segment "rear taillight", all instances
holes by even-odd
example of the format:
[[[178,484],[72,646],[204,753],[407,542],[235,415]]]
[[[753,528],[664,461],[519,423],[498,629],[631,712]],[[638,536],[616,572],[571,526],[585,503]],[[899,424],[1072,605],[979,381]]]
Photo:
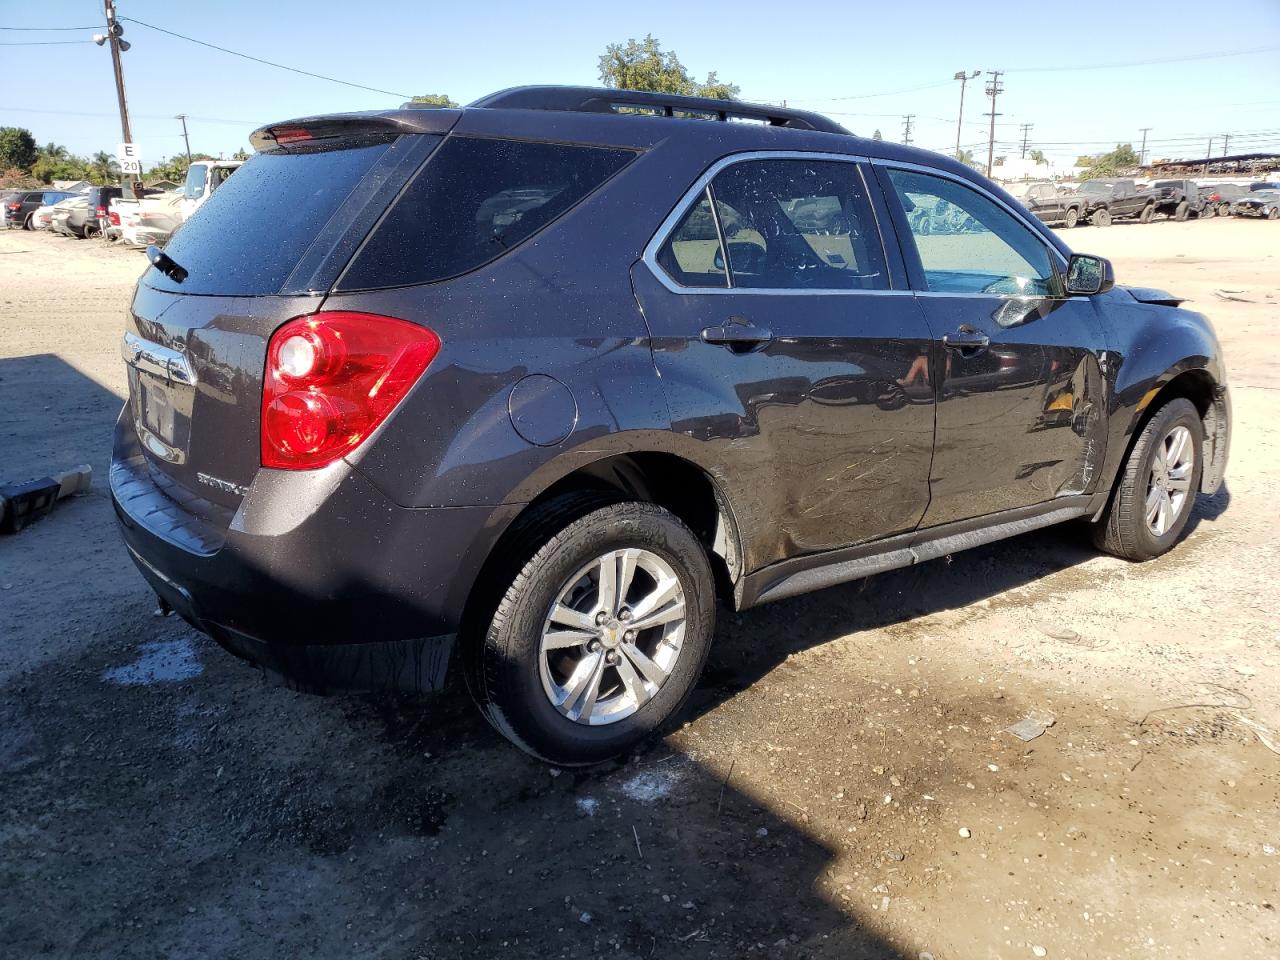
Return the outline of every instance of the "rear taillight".
[[[120,226],[120,217],[118,213],[113,211],[109,214],[109,218],[111,225],[116,226]]]
[[[106,208],[102,206],[98,206],[95,210],[95,216],[98,218],[105,218],[107,214]]]
[[[264,467],[296,470],[315,469],[329,464],[358,447],[393,411],[439,352],[440,338],[431,330],[398,319],[376,315],[333,310],[296,318],[277,329],[269,342],[264,380],[261,423],[261,462]]]

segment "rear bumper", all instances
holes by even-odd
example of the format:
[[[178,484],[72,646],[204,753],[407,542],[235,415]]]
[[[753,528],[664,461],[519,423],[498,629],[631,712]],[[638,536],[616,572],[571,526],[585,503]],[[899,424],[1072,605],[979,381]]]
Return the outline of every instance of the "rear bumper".
[[[423,690],[440,688],[470,589],[500,529],[492,507],[406,509],[392,504],[364,477],[345,464],[309,473],[259,472],[238,510],[219,521],[188,498],[179,502],[170,484],[158,485],[136,445],[136,435],[127,409],[118,426],[110,478],[112,500],[130,556],[161,601],[230,651],[257,664],[296,687],[317,692],[389,688]]]

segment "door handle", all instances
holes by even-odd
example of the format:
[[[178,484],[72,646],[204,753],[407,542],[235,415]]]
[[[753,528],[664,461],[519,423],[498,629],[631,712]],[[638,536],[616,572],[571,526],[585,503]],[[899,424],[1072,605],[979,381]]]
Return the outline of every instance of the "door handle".
[[[702,341],[707,344],[728,346],[731,350],[743,352],[763,346],[773,339],[772,331],[741,321],[732,321],[723,325],[707,327],[702,330],[700,336]]]
[[[971,356],[987,348],[991,338],[970,326],[964,324],[953,333],[944,335],[943,340],[944,346],[964,352],[968,351]]]

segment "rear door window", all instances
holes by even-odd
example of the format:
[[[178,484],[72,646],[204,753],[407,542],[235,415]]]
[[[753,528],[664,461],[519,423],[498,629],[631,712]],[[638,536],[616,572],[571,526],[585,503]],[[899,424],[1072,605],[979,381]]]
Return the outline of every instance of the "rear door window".
[[[636,156],[634,150],[456,136],[448,138],[425,164],[376,229],[339,282],[339,289],[348,290],[397,286],[438,281],[474,270],[523,242],[591,193]],[[232,178],[225,189],[232,189],[237,179]]]
[[[164,251],[190,274],[180,285],[152,267],[144,277],[150,286],[179,293],[229,295],[276,295],[322,228],[387,149],[390,141],[366,139],[262,153],[249,159],[173,234]]]
[[[728,253],[732,285],[738,288],[849,290],[880,290],[889,287],[878,233],[856,164],[848,162],[792,159],[747,161],[733,165],[715,176],[712,187]]]
[[[658,254],[658,263],[680,285],[699,287],[728,287],[723,249],[712,210],[709,187],[702,191],[701,199],[693,205],[668,237]]]

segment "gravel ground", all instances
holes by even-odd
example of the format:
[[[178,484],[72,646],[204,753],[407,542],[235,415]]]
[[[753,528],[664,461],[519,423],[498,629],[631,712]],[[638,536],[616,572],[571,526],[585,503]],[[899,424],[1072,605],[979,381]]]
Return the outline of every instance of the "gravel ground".
[[[680,731],[620,764],[561,772],[530,761],[491,732],[457,686],[434,698],[315,698],[283,690],[155,608],[116,535],[104,483],[111,427],[125,386],[117,340],[141,254],[38,234],[0,233],[0,476],[14,481],[86,461],[95,467],[95,489],[0,546],[0,956],[94,958],[798,957],[831,958],[1240,958],[1280,954],[1280,755],[1280,668],[1280,522],[1279,232],[1274,224],[1218,220],[1068,231],[1076,248],[1113,257],[1122,281],[1181,291],[1216,322],[1231,368],[1236,421],[1228,488],[1198,502],[1193,529],[1174,553],[1141,567],[1094,554],[1074,527],[1047,531],[735,616],[722,614],[713,660]],[[1042,736],[1024,744],[1004,729],[1031,713],[1054,721]]]

